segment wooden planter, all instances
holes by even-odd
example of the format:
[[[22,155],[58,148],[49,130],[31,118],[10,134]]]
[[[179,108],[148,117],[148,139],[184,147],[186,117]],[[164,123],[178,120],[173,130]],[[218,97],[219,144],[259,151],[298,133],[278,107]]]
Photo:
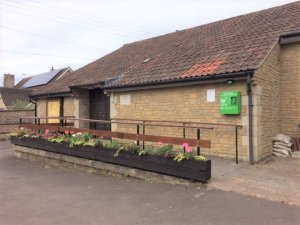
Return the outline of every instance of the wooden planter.
[[[117,157],[114,156],[115,150],[109,149],[102,147],[101,148],[84,146],[77,146],[71,147],[66,143],[61,144],[50,142],[46,140],[38,138],[20,138],[12,137],[11,142],[16,145],[28,147],[62,154],[94,160],[106,162],[145,170],[178,177],[199,181],[206,182],[211,178],[211,160],[200,161],[192,160],[184,160],[180,162],[177,162],[170,158],[165,158],[160,156],[150,155],[139,156],[129,152],[121,151]]]

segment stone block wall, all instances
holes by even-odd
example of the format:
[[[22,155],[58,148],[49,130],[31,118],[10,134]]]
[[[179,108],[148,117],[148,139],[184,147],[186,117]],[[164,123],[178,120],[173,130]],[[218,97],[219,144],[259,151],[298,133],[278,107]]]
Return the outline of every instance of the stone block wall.
[[[11,132],[13,129],[19,127],[19,121],[20,117],[34,117],[34,110],[0,110],[0,134],[3,134]]]
[[[46,103],[46,99],[38,99],[37,102],[37,117],[47,117],[47,114],[46,109],[47,111]],[[44,120],[41,120],[41,123],[46,123],[46,120],[42,119]]]
[[[0,110],[2,110],[6,109],[6,105],[5,105],[1,96],[1,93],[0,95]]]
[[[74,98],[72,97],[64,97],[64,116],[74,116],[74,112],[75,108],[74,103]]]
[[[74,103],[74,110],[73,114],[75,117],[76,118],[89,119],[89,90],[85,89],[78,89],[74,91],[74,95],[77,96],[73,99]],[[75,127],[80,128],[89,128],[89,123],[85,121],[75,121]]]
[[[280,63],[280,45],[276,44],[273,49],[268,55],[265,59],[263,63],[255,73],[253,80],[254,81],[253,86],[253,131],[254,157],[255,161],[270,156],[272,152],[272,137],[273,137],[280,132],[280,103],[281,95],[280,84],[281,80]]]
[[[300,123],[300,42],[296,43],[281,46],[281,54],[280,58],[281,66],[281,76],[280,85],[281,92],[280,111],[280,132],[292,136],[300,136],[300,130],[298,126]]]
[[[247,101],[246,82],[235,82],[231,86],[225,82],[217,84],[206,84],[190,86],[166,88],[125,92],[111,94],[111,118],[133,119],[164,120],[194,122],[213,123],[242,124],[243,128],[239,130],[239,137],[238,141],[240,158],[248,159],[248,152],[247,148],[248,142],[247,137]],[[233,127],[214,126],[213,130],[201,130],[201,139],[212,140],[212,145],[211,149],[200,149],[205,153],[233,158],[235,155],[235,131]],[[242,98],[241,115],[221,115],[219,112],[219,95],[222,91],[240,91]],[[182,137],[183,133],[182,128],[176,128],[156,127],[146,126],[146,134],[160,135],[165,136]],[[112,126],[112,130],[134,133],[136,132],[136,126],[132,125],[119,125]],[[215,89],[215,102],[207,102],[207,89]],[[186,131],[186,138],[197,138],[196,129],[189,127]],[[130,96],[130,104],[120,104],[120,99],[122,95]]]

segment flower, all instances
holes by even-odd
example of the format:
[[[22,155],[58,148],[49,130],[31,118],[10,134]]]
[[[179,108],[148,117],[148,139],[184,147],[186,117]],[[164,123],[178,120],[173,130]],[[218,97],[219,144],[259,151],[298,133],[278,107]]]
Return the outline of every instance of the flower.
[[[72,131],[69,131],[69,134],[74,134],[76,132]]]
[[[159,145],[160,145],[164,144],[160,141],[156,143]]]
[[[45,133],[46,135],[49,134],[49,129],[45,129]]]
[[[69,133],[69,131],[67,130],[64,132],[67,136]]]
[[[189,146],[188,143],[183,143],[182,146],[183,147],[187,148]]]
[[[83,135],[81,134],[83,133],[80,132],[76,133],[76,135]]]
[[[186,152],[189,153],[191,153],[193,151],[191,147],[187,146],[186,148]]]

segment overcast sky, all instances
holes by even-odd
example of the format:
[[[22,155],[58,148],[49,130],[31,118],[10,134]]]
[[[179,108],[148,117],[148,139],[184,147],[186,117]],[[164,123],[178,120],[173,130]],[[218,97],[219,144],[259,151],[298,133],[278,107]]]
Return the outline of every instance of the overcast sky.
[[[75,70],[87,64],[120,47],[124,44],[204,24],[239,15],[288,3],[295,0],[253,0],[249,1],[241,0],[211,0],[207,1],[191,0],[100,0],[0,0],[0,83],[2,87],[4,73],[16,74],[16,82],[24,77],[46,72],[53,66],[55,69],[69,66]]]

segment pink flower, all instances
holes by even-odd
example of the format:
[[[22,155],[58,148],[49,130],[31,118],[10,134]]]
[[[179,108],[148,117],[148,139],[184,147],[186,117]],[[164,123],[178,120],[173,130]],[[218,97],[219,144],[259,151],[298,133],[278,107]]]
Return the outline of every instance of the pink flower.
[[[183,143],[182,146],[183,147],[187,148],[189,146],[188,143]]]
[[[160,145],[164,144],[160,141],[156,143],[159,145]]]
[[[191,153],[193,151],[191,147],[187,146],[189,147],[186,147],[186,151],[187,153]]]
[[[67,130],[64,132],[67,136],[69,133],[69,131]]]
[[[74,131],[69,131],[69,132],[71,135],[75,133]]]
[[[46,135],[49,134],[49,129],[45,129],[45,133]]]

